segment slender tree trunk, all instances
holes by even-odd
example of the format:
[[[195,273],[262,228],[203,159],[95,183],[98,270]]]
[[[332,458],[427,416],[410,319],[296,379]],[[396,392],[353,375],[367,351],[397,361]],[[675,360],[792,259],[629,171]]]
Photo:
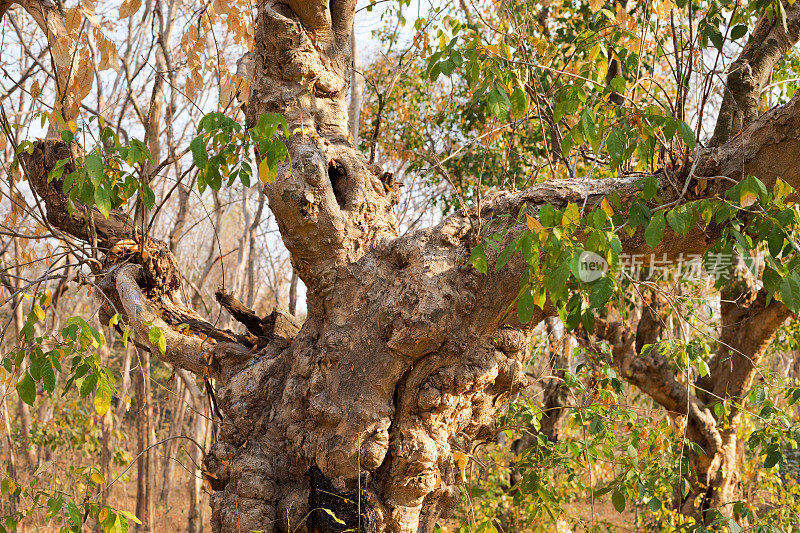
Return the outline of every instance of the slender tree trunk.
[[[297,299],[298,277],[297,271],[293,269],[292,272],[289,289],[289,303],[288,310],[291,315],[296,316]]]
[[[562,331],[560,338],[556,331],[558,325],[556,318],[547,318],[546,323],[550,354],[548,368],[552,373],[553,377],[545,382],[543,393],[543,412],[541,422],[541,431],[552,442],[560,441],[561,435],[562,423],[568,412],[566,405],[568,397],[568,389],[562,385],[565,372],[569,366],[569,360],[573,345],[573,337]]]
[[[161,463],[160,503],[168,512],[170,495],[174,482],[175,464],[177,461],[177,451],[183,443],[176,439],[165,442],[164,449],[164,456]],[[183,433],[184,423],[186,412],[186,407],[189,397],[189,393],[181,380],[176,380],[173,399],[170,403],[168,415],[170,420],[169,427],[171,428],[169,436],[177,435]]]
[[[2,475],[6,475],[12,479],[17,479],[16,458],[15,447],[11,437],[12,428],[8,405],[9,401],[5,400],[0,403],[0,435],[2,435],[4,444],[2,451],[5,458],[5,468],[2,472]],[[18,497],[12,494],[9,498],[8,514],[12,514],[17,511]],[[4,385],[0,382],[0,397],[6,398],[6,390]],[[3,511],[7,511],[3,502],[2,506]]]
[[[190,444],[191,473],[189,481],[190,503],[187,525],[189,533],[204,533],[204,517],[203,510],[205,503],[202,474],[199,468],[202,460],[203,451],[194,444]],[[205,445],[210,424],[207,417],[210,413],[201,402],[195,402],[194,427],[193,437],[198,444]]]
[[[129,345],[123,349],[123,356],[121,366],[121,383],[119,393],[120,404],[117,408],[119,411],[115,429],[120,431],[124,417],[123,414],[127,412],[129,407],[130,394],[131,390],[131,366],[133,357],[133,345]]]
[[[111,467],[112,463],[113,437],[113,410],[111,407],[101,418],[101,445],[100,470],[106,481],[110,482],[112,478]],[[104,344],[99,350],[101,357],[101,364],[107,367],[110,363],[110,350],[108,344]],[[109,494],[107,490],[102,490],[100,498],[100,503],[102,507],[108,505],[108,498]],[[104,328],[103,334],[108,342],[112,339],[110,331]],[[93,527],[93,531],[98,532],[102,531],[102,526],[98,523]]]
[[[30,442],[31,418],[30,407],[19,398],[17,400],[17,414],[20,424],[21,440],[20,444],[22,448],[23,455],[29,469],[35,469],[38,461],[37,455],[33,447]],[[23,304],[23,300],[18,293],[10,302],[13,307],[14,339],[19,339],[19,335],[25,322]],[[4,278],[3,281],[10,293],[16,292],[19,288],[19,284],[18,280],[22,279],[20,271],[18,267],[16,270],[17,279]],[[20,257],[21,249],[18,238],[13,238],[15,255]],[[27,359],[24,359],[22,363],[21,372],[24,373],[27,368]]]
[[[154,454],[151,437],[152,403],[150,381],[150,353],[139,353],[139,368],[135,374],[137,401],[137,427],[138,443],[137,454],[141,454],[137,461],[137,493],[136,514],[142,523],[137,530],[142,533],[154,533],[154,511],[153,500],[154,478]]]
[[[349,119],[349,131],[353,141],[353,145],[357,150],[359,143],[359,136],[360,116],[364,82],[355,32],[352,30],[350,44],[352,61],[352,65],[350,81],[350,98],[348,111]]]

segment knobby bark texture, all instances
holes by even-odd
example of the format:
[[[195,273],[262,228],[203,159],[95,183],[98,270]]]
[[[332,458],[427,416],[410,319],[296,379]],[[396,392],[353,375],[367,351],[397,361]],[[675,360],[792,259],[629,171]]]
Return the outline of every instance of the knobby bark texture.
[[[232,296],[218,292],[217,299],[248,331],[243,334],[213,327],[181,300],[179,267],[168,245],[138,233],[125,215],[116,211],[106,220],[95,209],[67,212],[59,181],[47,182],[47,174],[58,159],[73,157],[76,148],[45,140],[20,159],[36,196],[42,199],[52,231],[63,238],[84,240],[106,253],[99,280],[103,317],[119,312],[134,331],[134,342],[176,367],[188,370],[217,383],[216,402],[222,422],[218,439],[205,458],[205,476],[211,487],[213,531],[339,531],[355,528],[366,531],[427,532],[454,508],[459,492],[450,444],[493,437],[493,412],[527,383],[523,362],[531,328],[555,310],[546,306],[527,326],[518,323],[511,309],[526,265],[516,259],[500,271],[481,276],[468,262],[470,251],[487,228],[509,223],[524,203],[533,217],[545,202],[560,208],[573,201],[593,206],[612,191],[628,202],[638,194],[637,177],[549,181],[518,193],[498,193],[485,197],[480,205],[449,216],[437,226],[401,235],[394,212],[399,186],[393,176],[370,164],[353,147],[347,123],[351,32],[356,0],[266,0],[259,3],[246,119],[251,126],[263,112],[282,113],[289,121],[291,166],[281,166],[276,180],[263,188],[297,273],[307,286],[307,320],[300,326],[289,313],[277,310],[262,318]],[[734,140],[695,154],[694,173],[674,168],[658,174],[660,198],[670,203],[717,195],[743,176],[753,174],[770,186],[779,178],[800,187],[800,171],[794,155],[800,151],[800,92],[791,102],[758,118]],[[686,237],[668,233],[655,252],[670,257],[703,251],[716,238],[715,230],[697,227]],[[640,232],[622,242],[628,253],[650,253]],[[151,324],[160,327],[167,341],[165,354],[148,341]],[[669,377],[658,394],[679,394]],[[698,398],[695,419],[704,424],[704,407]],[[658,365],[640,370],[658,378]],[[524,229],[512,227],[510,237]]]

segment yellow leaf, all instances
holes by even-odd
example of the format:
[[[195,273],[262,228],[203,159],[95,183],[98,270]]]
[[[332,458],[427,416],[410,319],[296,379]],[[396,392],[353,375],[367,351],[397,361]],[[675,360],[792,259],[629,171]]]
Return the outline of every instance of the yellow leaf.
[[[527,227],[532,231],[538,232],[544,229],[543,225],[535,218],[531,216],[526,214]]]
[[[793,188],[785,182],[779,178],[776,181],[774,188],[774,193],[775,199],[780,201],[789,196],[793,192]]]
[[[259,163],[259,178],[262,183],[266,184],[271,183],[275,180],[276,174],[274,170],[270,169],[266,157]]]
[[[663,20],[667,18],[672,10],[677,8],[676,4],[670,0],[653,0],[653,8],[658,17]]]
[[[119,73],[119,57],[117,49],[114,43],[108,40],[104,40],[104,45],[101,51],[101,60],[99,66],[99,70],[103,70],[112,69]]]
[[[609,217],[609,218],[613,216],[614,212],[612,207],[609,203],[606,198],[603,198],[601,202],[600,207]]]
[[[591,8],[592,13],[596,13],[603,5],[605,2],[605,0],[589,0],[590,10]]]
[[[452,455],[461,475],[462,482],[466,483],[467,479],[466,478],[465,470],[467,463],[467,456],[463,453],[459,451],[453,451]]]
[[[580,211],[577,205],[573,203],[569,203],[566,209],[565,209],[562,222],[564,226],[571,225],[577,225],[580,220]]]
[[[105,521],[109,514],[109,512],[108,508],[104,508],[99,512],[98,516],[98,520],[101,524]]]
[[[53,299],[53,295],[51,291],[47,288],[45,291],[45,299],[43,303],[44,308],[48,308],[51,304]]]
[[[103,475],[99,472],[95,472],[91,474],[91,479],[94,483],[98,484],[102,484],[105,483],[105,479]]]
[[[76,125],[75,121],[71,120],[68,123],[68,127],[69,129],[73,134],[76,133],[77,129],[77,125]]]
[[[753,192],[747,191],[742,191],[740,198],[740,205],[743,207],[748,207],[754,204],[757,200],[757,196]]]
[[[231,76],[228,72],[224,72],[220,77],[219,88],[219,104],[222,109],[228,108],[233,102],[236,87]]]

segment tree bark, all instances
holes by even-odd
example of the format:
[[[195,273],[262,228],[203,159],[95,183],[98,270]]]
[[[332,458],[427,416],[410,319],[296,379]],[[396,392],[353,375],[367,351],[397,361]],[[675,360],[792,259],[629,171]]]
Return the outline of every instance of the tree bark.
[[[293,135],[285,141],[292,159],[264,189],[295,269],[307,288],[307,318],[301,328],[279,310],[263,318],[228,298],[219,301],[251,325],[245,335],[213,327],[181,301],[179,267],[167,244],[144,238],[144,250],[119,257],[109,253],[98,285],[103,292],[103,317],[122,311],[137,343],[169,363],[218,384],[214,395],[222,417],[220,435],[205,459],[206,476],[211,486],[212,528],[217,533],[249,530],[427,532],[453,509],[459,493],[450,439],[477,440],[493,438],[493,413],[528,382],[523,363],[531,327],[556,311],[550,306],[538,311],[530,324],[520,324],[508,310],[516,298],[526,265],[517,258],[500,271],[481,276],[467,261],[485,223],[511,224],[523,204],[533,217],[545,203],[561,208],[574,201],[592,207],[614,192],[627,204],[639,194],[638,175],[602,180],[555,180],[518,192],[486,195],[480,205],[455,213],[436,226],[401,235],[394,211],[399,187],[392,175],[368,163],[351,145],[347,109],[351,32],[356,0],[265,0],[258,5],[251,95],[245,111],[250,127],[263,112],[284,114]],[[771,188],[777,178],[800,187],[800,92],[787,104],[762,115],[730,142],[696,153],[693,176],[666,170],[658,174],[659,196],[666,204],[722,194],[734,182],[752,173]],[[32,153],[19,155],[32,188],[45,202],[49,222],[59,231],[88,241],[86,219],[93,216],[103,250],[134,234],[130,220],[118,211],[106,220],[94,210],[67,212],[58,181],[47,183],[48,170],[70,150],[56,143],[38,143]],[[715,454],[722,444],[708,409],[655,360],[621,357],[621,372],[633,380],[655,384],[651,395],[677,412],[686,411],[690,430],[712,440],[706,452]],[[668,231],[655,251],[648,248],[641,230],[622,241],[626,253],[654,253],[668,257],[705,251],[718,235],[698,225],[685,238]],[[148,339],[151,324],[160,328],[168,344],[163,355]],[[613,332],[622,347],[633,345],[633,335],[619,328]],[[509,228],[511,238],[524,230],[516,225]],[[320,508],[332,511],[343,525]],[[488,252],[491,265],[497,252]]]

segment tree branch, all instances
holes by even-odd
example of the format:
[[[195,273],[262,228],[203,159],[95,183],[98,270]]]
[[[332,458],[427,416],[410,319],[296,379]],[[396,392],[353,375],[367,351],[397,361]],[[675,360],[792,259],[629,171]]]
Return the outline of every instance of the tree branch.
[[[749,41],[745,46],[737,60],[728,67],[728,75],[723,98],[710,146],[720,146],[756,120],[761,93],[769,78],[775,65],[794,45],[800,38],[800,4],[786,5],[786,16],[787,32],[775,13],[762,15],[755,27]]]
[[[115,278],[115,284],[120,303],[137,338],[148,347],[152,353],[174,366],[188,370],[198,375],[208,377],[221,377],[233,366],[240,364],[250,359],[250,351],[239,344],[228,342],[217,342],[211,339],[177,332],[158,316],[143,294],[138,283],[142,276],[141,267],[131,264],[118,266],[114,271],[115,276],[107,275],[108,280]],[[166,350],[162,353],[157,344],[151,341],[150,331],[153,326],[159,328],[166,341]]]

